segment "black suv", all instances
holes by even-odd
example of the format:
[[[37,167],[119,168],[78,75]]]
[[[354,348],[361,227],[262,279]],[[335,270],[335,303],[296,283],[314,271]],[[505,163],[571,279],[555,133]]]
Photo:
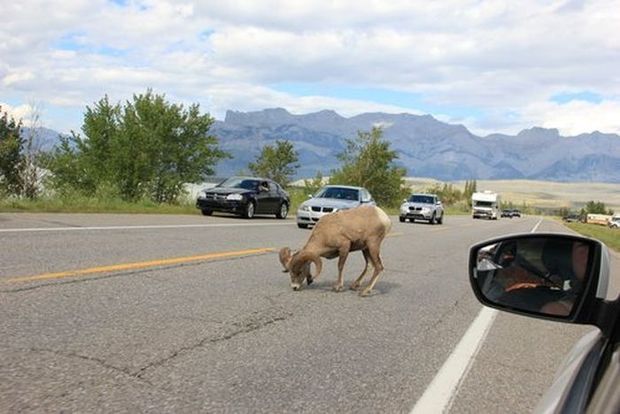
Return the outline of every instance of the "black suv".
[[[250,177],[230,177],[213,187],[200,192],[196,202],[196,207],[201,210],[203,215],[210,216],[215,211],[236,214],[251,219],[256,214],[275,214],[276,218],[284,219],[288,214],[290,203],[289,194],[277,183],[269,179]]]
[[[521,213],[520,210],[516,209],[506,209],[502,211],[501,216],[502,217],[512,218],[515,217],[521,217]]]

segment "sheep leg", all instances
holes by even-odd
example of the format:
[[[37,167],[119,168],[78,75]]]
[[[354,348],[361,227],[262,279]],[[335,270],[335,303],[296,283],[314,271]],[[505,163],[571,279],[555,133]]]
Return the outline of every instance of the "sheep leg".
[[[379,275],[384,269],[379,253],[379,246],[374,247],[369,247],[370,254],[370,258],[374,268],[374,271],[370,282],[366,288],[359,294],[362,296],[368,296],[376,283]]]
[[[363,279],[367,272],[368,268],[369,258],[369,254],[368,249],[363,249],[362,251],[365,261],[365,266],[362,272],[358,278],[350,285],[350,289],[353,290],[358,290],[361,284],[362,279]]]
[[[343,291],[344,280],[343,271],[344,265],[348,256],[350,248],[350,243],[343,245],[339,250],[338,273],[338,278],[337,283],[332,288],[337,292]]]

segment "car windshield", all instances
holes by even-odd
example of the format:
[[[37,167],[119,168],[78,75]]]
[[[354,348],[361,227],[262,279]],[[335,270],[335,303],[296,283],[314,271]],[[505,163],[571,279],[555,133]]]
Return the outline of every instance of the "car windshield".
[[[338,187],[326,187],[317,192],[314,198],[326,198],[347,200],[358,201],[359,199],[359,190],[355,189]]]
[[[253,190],[257,190],[259,183],[259,181],[254,179],[248,179],[236,177],[230,177],[217,185],[216,187],[235,188],[239,188]]]
[[[478,207],[491,207],[493,206],[493,202],[487,201],[474,201],[474,205]]]
[[[432,196],[420,195],[413,195],[409,198],[409,202],[418,203],[433,204],[434,200]]]

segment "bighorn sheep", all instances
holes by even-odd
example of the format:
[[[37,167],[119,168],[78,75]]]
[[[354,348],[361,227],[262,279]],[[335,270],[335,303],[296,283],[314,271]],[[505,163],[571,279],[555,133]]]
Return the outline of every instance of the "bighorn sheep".
[[[364,270],[356,280],[351,284],[350,289],[359,290],[361,282],[367,271],[370,260],[374,268],[374,272],[368,285],[361,291],[360,295],[365,297],[369,294],[376,283],[380,272],[384,269],[380,256],[380,247],[383,240],[391,228],[391,220],[384,211],[375,206],[364,205],[353,209],[340,211],[323,216],[317,223],[304,247],[300,250],[292,254],[290,249],[286,247],[280,250],[279,257],[285,272],[290,272],[291,286],[294,290],[299,290],[306,278],[308,285],[312,283],[313,277],[310,271],[310,264],[314,263],[317,270],[314,279],[318,278],[322,268],[321,257],[329,259],[339,257],[338,266],[338,281],[333,287],[335,291],[342,291],[344,283],[343,274],[343,268],[349,252],[361,250],[364,256],[365,262]]]

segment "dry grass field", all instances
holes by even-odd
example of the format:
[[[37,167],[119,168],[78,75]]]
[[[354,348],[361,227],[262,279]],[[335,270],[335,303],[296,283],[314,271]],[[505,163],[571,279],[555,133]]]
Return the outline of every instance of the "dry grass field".
[[[620,213],[620,184],[606,183],[567,183],[527,180],[477,180],[477,191],[490,190],[500,193],[503,202],[511,202],[518,206],[525,204],[530,207],[535,207],[545,209],[556,209],[564,207],[571,209],[579,209],[589,201],[601,201],[609,208]],[[413,191],[422,191],[434,185],[443,183],[434,179],[410,177],[405,180],[411,187]],[[465,181],[450,182],[458,189],[464,190]]]

